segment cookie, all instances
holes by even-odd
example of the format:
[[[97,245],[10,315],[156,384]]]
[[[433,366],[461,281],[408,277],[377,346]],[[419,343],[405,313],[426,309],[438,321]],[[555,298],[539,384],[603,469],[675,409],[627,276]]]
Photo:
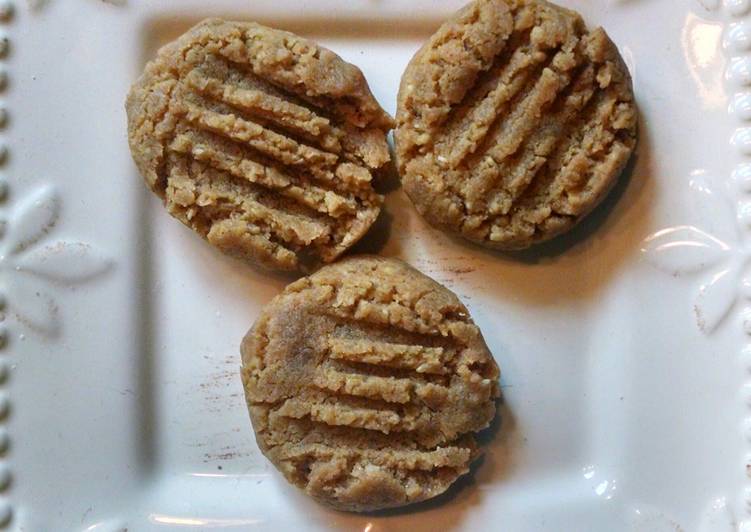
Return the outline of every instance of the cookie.
[[[223,252],[272,268],[286,270],[304,269],[336,259],[363,236],[379,214],[382,198],[372,187],[373,172],[390,160],[385,136],[394,123],[375,100],[361,71],[325,48],[290,33],[255,24],[208,19],[160,50],[127,96],[128,136],[133,159],[149,187],[160,196],[169,212]]]
[[[614,44],[600,27],[589,32],[578,13],[541,0],[478,0],[466,6],[440,28],[412,59],[402,78],[398,98],[397,125],[395,134],[397,161],[404,188],[421,215],[432,225],[488,247],[499,249],[521,249],[549,239],[570,229],[600,202],[616,182],[635,146],[637,119],[630,76]]]
[[[472,434],[488,426],[495,414],[499,370],[480,333],[464,306],[451,291],[399,260],[365,256],[343,259],[289,285],[263,311],[242,342],[242,376],[250,415],[260,449],[288,480],[321,502],[341,510],[366,511],[394,507],[428,499],[445,491],[480,454]]]

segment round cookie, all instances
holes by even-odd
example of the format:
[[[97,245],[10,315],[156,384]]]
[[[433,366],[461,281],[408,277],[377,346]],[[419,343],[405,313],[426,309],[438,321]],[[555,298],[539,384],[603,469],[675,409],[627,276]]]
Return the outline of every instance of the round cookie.
[[[485,246],[498,249],[520,249],[551,238],[573,227],[603,199],[622,171],[635,146],[637,118],[630,76],[614,44],[600,27],[589,32],[578,14],[542,0],[475,0],[446,22],[414,56],[403,75],[398,97],[397,126],[395,134],[397,161],[404,188],[419,212],[430,224]]]
[[[128,136],[133,159],[149,187],[160,196],[171,214],[224,252],[274,269],[295,270],[333,261],[363,236],[379,214],[382,198],[371,186],[372,172],[390,160],[385,136],[394,123],[375,100],[361,71],[325,48],[290,33],[255,24],[207,19],[159,51],[127,96]]]
[[[480,454],[472,434],[488,426],[495,414],[495,399],[499,396],[498,367],[464,306],[451,291],[399,260],[368,256],[343,259],[287,286],[263,311],[242,342],[242,376],[250,415],[260,449],[288,480],[321,502],[341,510],[368,511],[399,506],[428,499],[445,491]]]

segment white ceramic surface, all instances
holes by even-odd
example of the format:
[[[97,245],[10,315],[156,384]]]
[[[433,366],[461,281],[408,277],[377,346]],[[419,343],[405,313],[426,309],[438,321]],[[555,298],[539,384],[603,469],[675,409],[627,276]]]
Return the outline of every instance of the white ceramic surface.
[[[582,12],[590,25],[604,25],[621,50],[633,74],[641,116],[639,154],[606,204],[570,235],[535,250],[511,256],[487,252],[450,239],[425,226],[400,190],[389,193],[387,227],[362,249],[401,257],[456,291],[470,309],[502,369],[503,415],[483,461],[458,488],[435,502],[384,515],[360,516],[327,511],[287,485],[255,448],[238,374],[240,339],[261,308],[290,279],[260,272],[220,255],[164,212],[139,179],[127,151],[123,102],[128,87],[155,49],[206,15],[254,19],[316,38],[362,68],[380,102],[393,113],[400,74],[415,49],[461,1],[335,0],[1,0],[0,9],[0,171],[2,181],[0,274],[3,342],[0,355],[0,520],[9,530],[37,531],[248,530],[562,530],[711,531],[751,530],[751,196],[751,0],[559,0]]]

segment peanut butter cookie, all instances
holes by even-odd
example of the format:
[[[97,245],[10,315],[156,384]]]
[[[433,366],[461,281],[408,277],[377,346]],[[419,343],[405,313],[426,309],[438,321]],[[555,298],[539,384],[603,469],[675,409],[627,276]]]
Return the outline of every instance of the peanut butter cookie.
[[[446,288],[399,260],[362,256],[341,260],[289,285],[262,312],[242,343],[243,379],[247,402],[259,447],[289,481],[319,501],[341,510],[369,511],[423,501],[444,492],[480,454],[472,434],[488,426],[495,414],[499,370],[479,331],[456,296]]]
[[[162,198],[169,212],[222,251],[276,269],[293,270],[333,261],[363,236],[379,214],[382,199],[371,186],[372,172],[390,160],[385,137],[393,122],[375,100],[361,71],[325,48],[290,33],[255,24],[208,19],[160,50],[127,96],[128,134],[133,159],[149,187]]]
[[[578,14],[542,0],[475,0],[446,22],[414,56],[403,75],[398,98],[396,153],[404,188],[422,216],[431,224],[485,246],[500,249],[521,249],[569,230],[604,198],[620,175],[635,146],[637,119],[630,76],[614,44],[600,27],[589,32]]]

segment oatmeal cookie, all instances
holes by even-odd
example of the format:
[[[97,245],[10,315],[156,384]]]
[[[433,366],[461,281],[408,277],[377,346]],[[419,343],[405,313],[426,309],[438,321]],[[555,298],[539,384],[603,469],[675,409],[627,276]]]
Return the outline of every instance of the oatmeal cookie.
[[[499,370],[478,329],[457,297],[448,289],[399,260],[364,256],[343,259],[291,284],[265,308],[242,342],[242,376],[249,409],[259,448],[290,482],[321,502],[346,511],[370,511],[422,501],[443,493],[480,454],[473,434],[489,425],[495,415]]]
[[[208,19],[161,49],[127,96],[128,136],[132,155],[148,186],[161,197],[169,212],[222,251],[276,269],[295,270],[333,261],[362,237],[377,217],[383,198],[371,187],[372,174],[390,159],[385,137],[393,122],[375,100],[361,71],[325,48],[290,33],[255,24]]]
[[[622,171],[635,146],[637,119],[630,76],[616,47],[601,28],[588,31],[579,14],[542,0],[475,0],[446,22],[414,56],[403,75],[398,98],[397,125],[395,133],[397,160],[404,188],[419,212],[430,224],[490,248],[520,249],[551,238],[572,228],[604,198]]]

